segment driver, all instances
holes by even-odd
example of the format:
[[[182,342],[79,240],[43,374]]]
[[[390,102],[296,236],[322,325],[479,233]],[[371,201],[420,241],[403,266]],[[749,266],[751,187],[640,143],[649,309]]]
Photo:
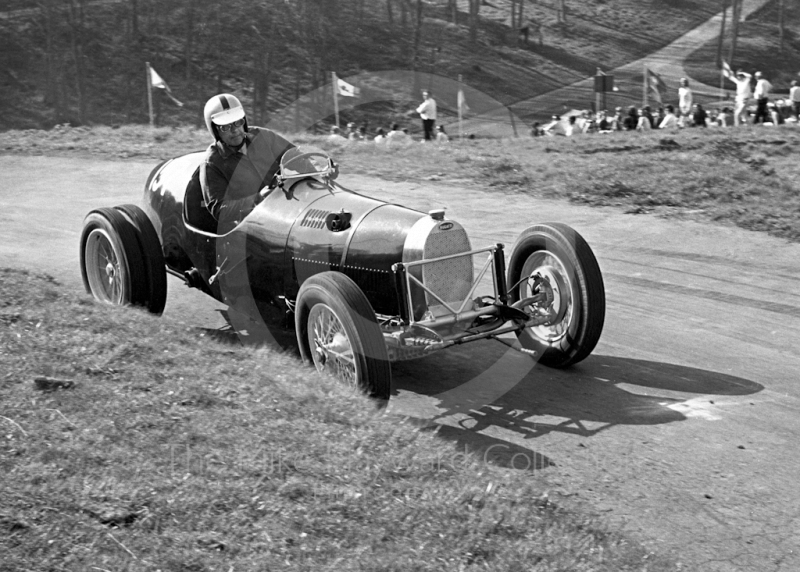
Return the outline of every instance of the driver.
[[[270,184],[278,169],[282,155],[294,145],[271,130],[259,127],[249,127],[244,109],[238,98],[229,94],[218,94],[209,99],[204,108],[204,116],[206,125],[214,140],[197,172],[206,208],[218,222],[217,233],[222,234],[231,230],[263,199],[267,191],[263,190]]]

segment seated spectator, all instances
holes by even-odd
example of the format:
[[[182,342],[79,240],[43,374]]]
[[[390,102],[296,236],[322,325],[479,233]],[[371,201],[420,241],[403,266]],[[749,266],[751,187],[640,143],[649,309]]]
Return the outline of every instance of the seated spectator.
[[[543,132],[548,136],[566,136],[567,134],[565,125],[557,115],[553,115],[550,122],[543,126]]]
[[[332,126],[330,130],[330,133],[327,139],[333,141],[340,140],[340,141],[345,139],[342,135],[339,127],[337,126]]]
[[[544,135],[539,122],[534,122],[532,125],[530,133],[532,137],[538,137]]]
[[[663,107],[659,107],[652,113],[653,125],[653,129],[658,129],[662,119],[663,119],[665,113]]]
[[[598,132],[603,133],[611,131],[611,124],[606,115],[606,111],[600,111],[597,115],[597,128]]]
[[[578,122],[578,116],[572,115],[567,120],[567,124],[565,127],[565,136],[577,136],[583,133],[581,125]]]
[[[722,127],[730,127],[734,126],[734,111],[729,107],[723,107],[721,111],[718,116],[718,124]]]
[[[436,139],[435,139],[437,143],[445,143],[449,142],[449,137],[445,131],[443,125],[440,124],[436,126]]]
[[[636,131],[649,131],[652,129],[651,120],[647,115],[645,109],[640,109],[638,115],[638,119],[636,127]]]
[[[398,124],[394,123],[390,131],[386,136],[386,141],[387,145],[391,145],[404,144],[409,142],[409,138],[405,131],[406,130],[401,130]]]
[[[776,103],[770,102],[767,105],[768,113],[773,125],[781,125],[785,123],[785,121],[780,109]]]
[[[639,115],[635,106],[629,106],[629,107],[625,116],[623,119],[623,126],[624,130],[636,130],[638,123]]]
[[[698,103],[694,103],[692,107],[691,121],[692,121],[691,125],[697,127],[707,127],[707,122],[708,116],[702,105]]]
[[[648,104],[642,108],[643,115],[648,119],[648,120],[650,124],[651,128],[655,128],[656,126],[655,120],[652,113],[651,108]]]
[[[616,107],[615,112],[610,121],[611,131],[620,131],[624,129],[624,125],[623,121],[624,119],[623,112],[621,107]]]
[[[665,112],[664,116],[659,125],[659,129],[678,129],[678,119],[674,112],[674,107],[669,103],[665,108]]]
[[[383,128],[378,128],[376,132],[376,134],[373,140],[376,144],[381,144],[385,143],[387,138],[385,134],[385,132]]]
[[[358,140],[360,139],[358,131],[354,122],[348,123],[346,128],[345,137],[349,140]]]

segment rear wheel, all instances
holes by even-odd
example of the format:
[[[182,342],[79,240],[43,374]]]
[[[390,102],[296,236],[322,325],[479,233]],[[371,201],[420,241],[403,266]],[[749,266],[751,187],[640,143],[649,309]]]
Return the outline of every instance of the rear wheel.
[[[160,241],[151,221],[142,209],[136,205],[126,204],[114,208],[123,213],[136,229],[136,237],[142,253],[148,291],[146,306],[149,312],[156,314],[161,314],[165,307],[167,296],[167,284],[166,267]]]
[[[109,208],[101,208],[90,212],[85,219],[80,244],[81,271],[84,284],[87,291],[100,301],[114,305],[145,305],[148,295],[144,263],[135,228],[120,212]]]
[[[391,368],[385,343],[372,306],[362,291],[349,277],[337,272],[324,272],[308,278],[301,287],[295,307],[296,330],[299,348],[304,359],[313,363],[318,371],[327,373],[379,400],[389,400],[391,388]]]
[[[508,267],[508,283],[511,304],[534,294],[534,278],[545,280],[553,292],[552,318],[548,324],[525,328],[517,334],[523,347],[536,351],[538,362],[551,367],[565,368],[586,358],[593,350],[600,338],[605,316],[605,294],[601,271],[592,250],[583,238],[571,227],[557,222],[531,226],[521,234],[514,245]]]

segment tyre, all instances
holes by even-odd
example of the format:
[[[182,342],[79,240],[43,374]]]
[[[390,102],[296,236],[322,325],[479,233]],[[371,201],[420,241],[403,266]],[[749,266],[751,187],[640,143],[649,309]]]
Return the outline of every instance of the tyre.
[[[135,227],[137,240],[142,253],[148,290],[146,306],[149,312],[160,315],[163,311],[167,300],[167,281],[166,266],[159,238],[149,218],[140,207],[130,204],[116,206],[115,209],[123,213]]]
[[[531,280],[536,274],[550,282],[554,296],[553,306],[554,318],[549,324],[525,328],[517,333],[520,342],[524,348],[536,351],[538,362],[550,367],[564,368],[579,362],[587,357],[595,347],[601,335],[605,316],[605,293],[601,271],[592,250],[583,238],[572,227],[559,223],[546,223],[529,227],[519,237],[514,245],[508,266],[507,280],[510,304],[532,295]]]
[[[388,400],[391,392],[391,368],[385,343],[372,306],[360,288],[347,276],[338,272],[323,272],[307,279],[300,288],[295,307],[295,319],[297,339],[303,360],[313,363],[318,371],[327,373],[379,400]]]
[[[80,254],[82,278],[87,292],[100,301],[114,305],[146,305],[149,294],[146,278],[145,266],[135,227],[119,212],[110,208],[101,208],[92,211],[86,216],[80,242]]]

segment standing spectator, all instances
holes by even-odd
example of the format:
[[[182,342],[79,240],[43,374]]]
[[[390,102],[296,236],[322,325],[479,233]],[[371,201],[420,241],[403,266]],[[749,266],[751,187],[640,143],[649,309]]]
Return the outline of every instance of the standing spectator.
[[[436,125],[436,143],[445,143],[449,142],[449,137],[445,131],[443,125]]]
[[[659,129],[673,129],[678,127],[678,119],[674,112],[674,107],[669,103],[665,108],[665,112],[664,116],[659,125]]]
[[[735,125],[748,124],[748,119],[747,104],[752,96],[751,85],[751,75],[739,69],[734,77],[730,78],[737,86],[737,91],[735,100],[734,117]]]
[[[754,92],[754,98],[756,99],[757,105],[756,112],[753,121],[754,124],[771,120],[770,113],[768,109],[769,96],[772,89],[772,84],[764,77],[760,71],[755,73],[756,85]]]
[[[694,126],[707,127],[708,116],[702,105],[698,103],[693,105],[692,121]]]
[[[431,94],[428,90],[423,90],[422,93],[423,101],[416,110],[419,113],[422,120],[425,142],[434,139],[434,129],[437,112],[437,105]]]
[[[800,87],[797,80],[793,80],[791,83],[790,92],[790,100],[792,108],[792,114],[796,120],[800,121]]]
[[[639,115],[636,127],[636,131],[649,131],[652,129],[651,120],[646,114],[645,109],[639,110]]]
[[[680,125],[683,126],[687,118],[690,118],[692,112],[693,102],[693,95],[687,78],[680,78],[680,86],[678,91],[679,99]]]

